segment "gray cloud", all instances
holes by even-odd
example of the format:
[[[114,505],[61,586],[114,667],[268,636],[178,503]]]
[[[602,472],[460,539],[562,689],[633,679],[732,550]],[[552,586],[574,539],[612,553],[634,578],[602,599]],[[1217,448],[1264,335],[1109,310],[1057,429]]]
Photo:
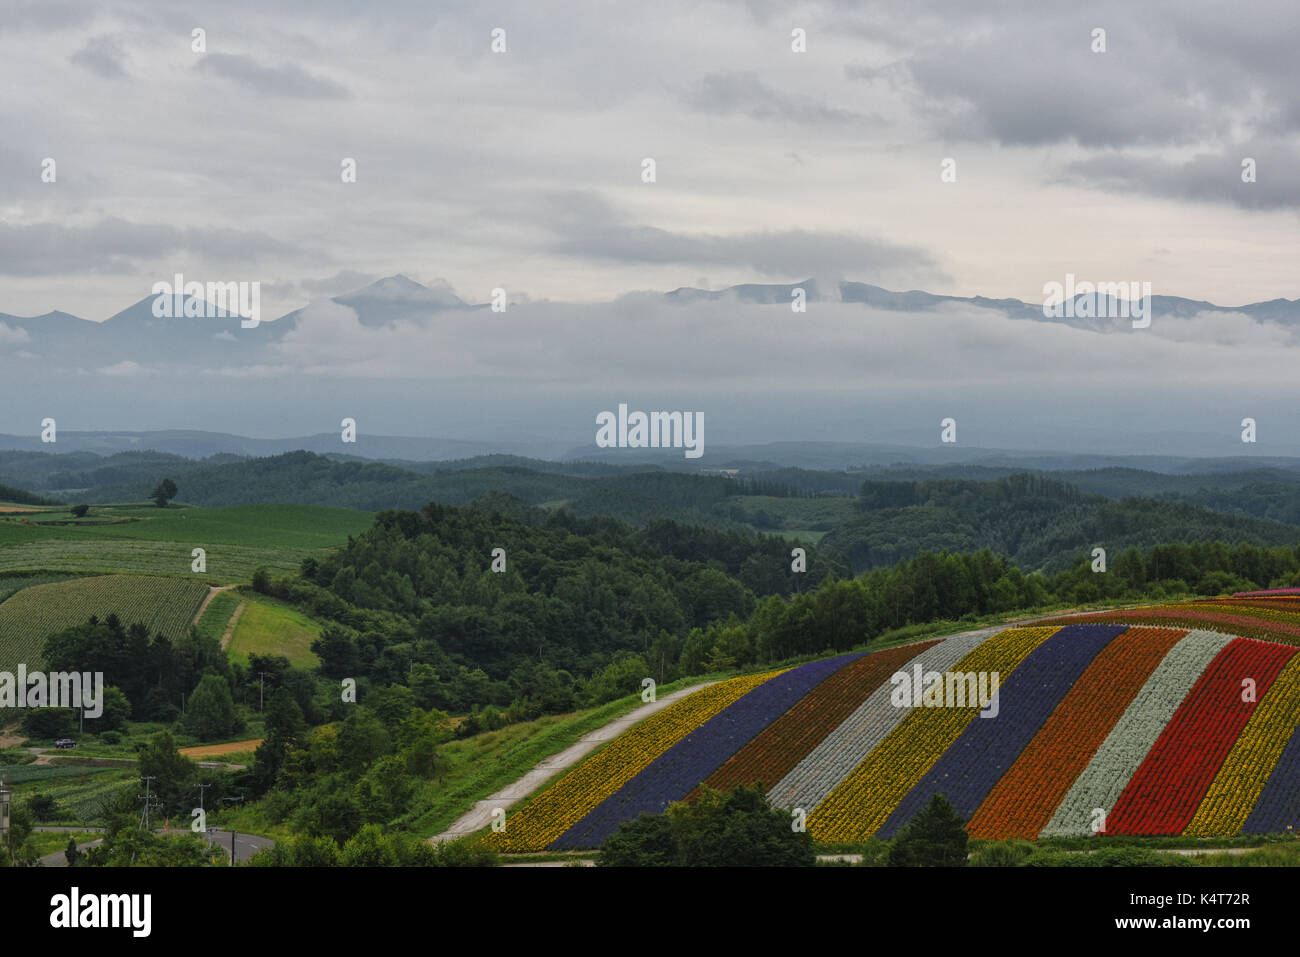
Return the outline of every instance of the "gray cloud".
[[[98,36],[90,39],[85,46],[71,57],[70,61],[87,69],[99,76],[108,79],[119,79],[129,76],[122,65],[125,58],[125,53],[119,40],[111,36]]]
[[[1245,145],[1236,151],[1197,155],[1181,163],[1156,158],[1109,153],[1068,163],[1062,171],[1060,181],[1118,192],[1138,193],[1184,200],[1221,202],[1252,210],[1300,208],[1300,153],[1290,144],[1274,143]],[[1256,161],[1256,182],[1242,182],[1243,160],[1248,157]]]
[[[114,220],[190,227],[212,222],[251,238],[239,263],[256,260],[271,311],[284,312],[353,284],[330,285],[329,274],[447,276],[479,303],[498,285],[558,301],[608,299],[638,289],[836,276],[962,294],[1032,297],[1046,274],[1112,275],[1131,262],[1165,289],[1234,302],[1294,295],[1294,222],[1259,212],[1297,207],[1291,132],[1300,130],[1300,88],[1293,83],[1290,42],[1300,29],[1300,7],[1249,1],[1238,13],[1177,0],[1022,3],[813,0],[795,12],[770,0],[706,5],[670,0],[603,18],[511,0],[494,1],[491,20],[467,0],[432,5],[410,0],[365,9],[342,0],[177,4],[172,0],[84,4],[9,2],[0,42],[0,82],[17,89],[38,75],[49,98],[12,96],[0,103],[0,181],[5,185],[6,297],[0,308],[36,314],[55,306],[91,316],[144,295],[131,271],[139,241],[84,248],[86,224]],[[132,75],[132,97],[94,71],[96,50]],[[1072,208],[1069,233],[1041,234],[1044,209]],[[1254,188],[1239,185],[1239,156],[1257,157],[1261,176]],[[41,246],[45,223],[69,230],[69,251]],[[641,156],[658,157],[660,182],[651,188],[637,181]],[[938,159],[959,158],[961,183],[940,186]],[[509,54],[490,53],[488,29],[509,27]],[[359,182],[340,184],[339,160],[358,157]],[[40,183],[39,160],[58,158],[59,184]],[[1088,51],[1093,26],[1108,29],[1108,53]],[[790,52],[790,29],[808,29],[808,53]],[[189,50],[193,26],[208,30],[208,54]],[[113,59],[102,38],[119,38],[127,58]],[[13,237],[29,227],[41,256]],[[200,256],[206,241],[181,236]]]
[[[813,275],[828,279],[847,276],[910,282],[940,281],[948,278],[934,256],[920,248],[855,234],[807,229],[791,229],[723,234],[687,233],[631,222],[600,195],[587,191],[565,191],[528,201],[515,208],[515,216],[531,219],[535,227],[548,230],[556,237],[546,245],[549,252],[567,257],[651,265],[671,264],[739,267],[769,278],[802,279]]]
[[[933,258],[923,250],[855,235],[793,230],[727,235],[689,235],[647,226],[610,226],[552,244],[552,251],[571,256],[650,264],[696,264],[746,267],[765,277],[801,278],[812,275],[835,277],[858,275],[875,278],[903,274],[924,274],[936,279],[944,275]]]
[[[313,99],[346,99],[349,94],[345,87],[329,79],[310,74],[294,63],[279,67],[265,67],[248,55],[211,52],[203,55],[196,68],[237,82],[255,91],[262,96]]]
[[[882,121],[878,115],[867,115],[831,106],[812,97],[778,92],[767,85],[753,72],[717,72],[708,74],[695,83],[683,96],[683,101],[689,108],[702,112],[721,115],[740,114],[756,120],[800,124],[858,124],[866,122],[878,123]]]
[[[91,21],[97,16],[94,6],[73,0],[7,0],[4,11],[4,26],[7,31],[26,30],[44,32],[51,32],[65,29]]]
[[[228,228],[181,228],[165,225],[132,223],[118,218],[109,218],[87,226],[65,226],[54,222],[23,225],[0,223],[0,273],[16,276],[49,276],[76,272],[89,273],[137,273],[142,265],[169,256],[209,257],[228,262],[246,262],[259,255],[283,255],[297,253],[291,246],[264,234]]]

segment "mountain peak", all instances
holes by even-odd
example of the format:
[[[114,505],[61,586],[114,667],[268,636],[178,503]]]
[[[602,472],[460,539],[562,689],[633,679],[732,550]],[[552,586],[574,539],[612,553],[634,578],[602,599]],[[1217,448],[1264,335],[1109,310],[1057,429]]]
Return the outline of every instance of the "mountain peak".
[[[359,290],[337,297],[333,301],[349,305],[359,301],[371,301],[404,302],[438,307],[463,306],[464,302],[454,294],[449,284],[440,280],[430,286],[424,285],[402,274],[396,274],[379,280]]]

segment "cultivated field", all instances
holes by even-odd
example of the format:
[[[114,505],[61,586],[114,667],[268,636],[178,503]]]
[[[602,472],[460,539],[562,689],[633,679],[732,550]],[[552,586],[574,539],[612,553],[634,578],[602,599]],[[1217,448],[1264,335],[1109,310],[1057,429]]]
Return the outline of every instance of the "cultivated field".
[[[643,721],[555,781],[509,817],[506,830],[484,837],[499,850],[517,852],[596,848],[623,822],[697,795],[702,784],[718,789],[763,784],[773,805],[804,813],[808,832],[820,842],[846,844],[891,837],[938,793],[950,800],[975,840],[1109,835],[1225,837],[1300,829],[1300,651],[1296,646],[1212,629],[1250,619],[1251,630],[1289,638],[1296,597],[1242,601],[1190,603],[1137,613],[1136,621],[1066,622],[970,633],[864,654],[848,654],[779,671],[730,679],[702,690]],[[937,696],[910,706],[898,689],[913,686],[914,672],[999,675],[996,713],[981,715],[979,702]]]
[[[255,505],[208,509],[173,507],[165,509],[138,505],[94,506],[85,520],[73,521],[66,509],[51,509],[0,518],[0,573],[33,570],[106,574],[117,573],[188,577],[219,583],[249,582],[256,567],[264,565],[281,574],[296,571],[303,558],[339,544],[370,527],[371,513],[343,509],[292,505]],[[206,550],[206,572],[192,571],[193,548]]]
[[[85,624],[91,616],[105,617],[115,613],[126,625],[138,622],[148,626],[151,635],[162,633],[175,640],[185,633],[209,589],[204,583],[190,580],[121,575],[82,578],[29,587],[17,592],[0,604],[0,671],[15,671],[18,664],[23,662],[30,669],[41,668],[43,643],[50,636],[75,625]]]

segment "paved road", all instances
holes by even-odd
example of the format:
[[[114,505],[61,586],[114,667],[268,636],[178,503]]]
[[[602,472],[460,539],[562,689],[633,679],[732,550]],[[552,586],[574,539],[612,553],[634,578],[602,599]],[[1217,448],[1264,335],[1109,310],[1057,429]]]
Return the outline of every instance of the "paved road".
[[[533,792],[560,771],[573,765],[601,744],[619,735],[628,728],[686,696],[715,682],[703,682],[657,698],[655,702],[645,704],[627,714],[585,735],[576,743],[558,754],[544,760],[522,777],[505,788],[476,803],[473,808],[450,825],[448,830],[429,839],[433,844],[456,839],[478,831],[491,824],[493,810],[498,807],[506,809]]]
[[[238,863],[246,863],[256,851],[275,845],[273,840],[249,834],[235,833],[235,856]],[[32,830],[47,832],[103,831],[103,827],[79,826],[39,826]],[[231,832],[218,829],[212,833],[212,842],[224,849],[228,861],[230,855],[231,841]],[[40,866],[53,867],[67,866],[64,849],[40,858]],[[101,839],[77,846],[80,851],[101,843]],[[186,832],[180,829],[171,829],[165,833],[173,834]],[[156,833],[164,833],[162,828],[155,829]]]

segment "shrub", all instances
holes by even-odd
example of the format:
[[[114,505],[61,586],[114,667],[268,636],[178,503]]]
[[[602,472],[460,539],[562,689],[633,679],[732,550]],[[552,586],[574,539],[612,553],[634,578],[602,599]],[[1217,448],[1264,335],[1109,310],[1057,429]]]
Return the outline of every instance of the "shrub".
[[[926,808],[917,814],[899,833],[890,851],[889,867],[939,866],[950,867],[967,865],[967,834],[963,827],[963,822],[950,803],[941,794],[935,794]]]

